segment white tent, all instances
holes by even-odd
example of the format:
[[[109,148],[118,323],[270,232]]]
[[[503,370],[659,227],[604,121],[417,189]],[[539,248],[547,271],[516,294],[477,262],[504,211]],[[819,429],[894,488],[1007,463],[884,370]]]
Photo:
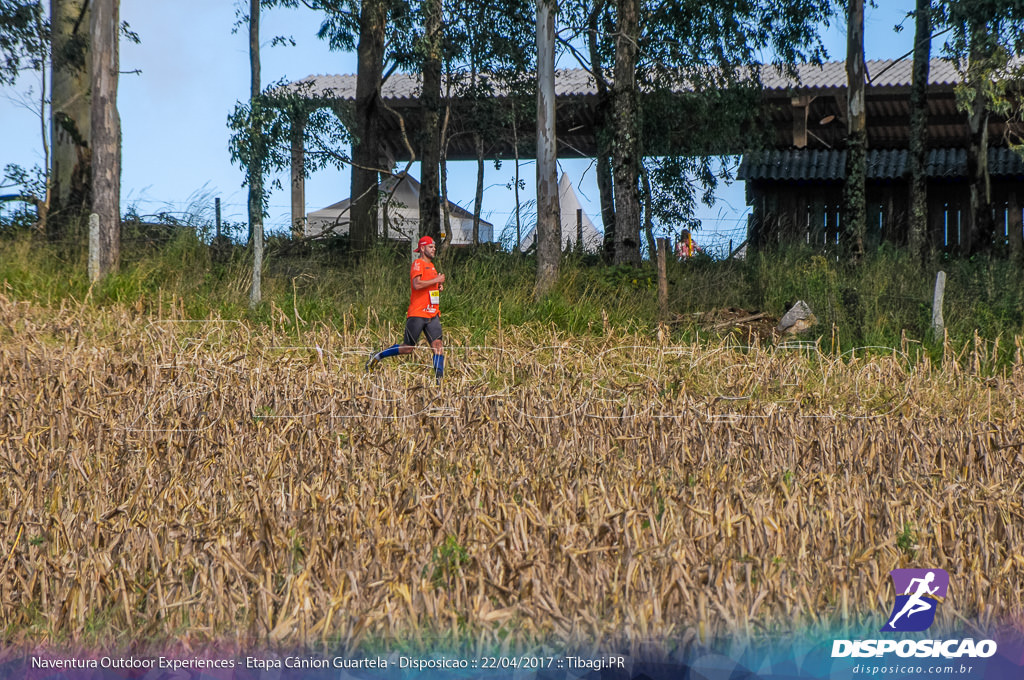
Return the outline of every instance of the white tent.
[[[379,233],[383,234],[385,217],[389,224],[387,238],[408,241],[414,236],[419,237],[419,204],[420,182],[407,175],[390,177],[378,186],[381,197],[381,204],[378,214]],[[349,230],[351,199],[346,199],[328,207],[308,213],[305,236],[310,237],[347,234]],[[449,201],[449,214],[452,231],[451,244],[456,245],[472,244],[473,214]],[[493,225],[481,219],[479,225],[479,242],[489,242],[493,240]]]
[[[561,249],[574,248],[578,238],[578,214],[581,220],[583,250],[588,253],[595,253],[601,250],[603,242],[603,236],[596,228],[591,219],[582,208],[568,175],[563,172],[558,186],[561,229]],[[534,246],[537,230],[533,228],[525,235],[519,247],[521,251],[525,251]]]

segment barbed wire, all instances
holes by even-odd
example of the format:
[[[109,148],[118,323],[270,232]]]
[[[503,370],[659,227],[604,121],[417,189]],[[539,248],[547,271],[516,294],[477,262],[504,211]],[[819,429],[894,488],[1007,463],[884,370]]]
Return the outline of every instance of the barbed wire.
[[[213,237],[216,223],[216,196],[211,192],[204,192],[179,201],[140,197],[131,197],[126,201],[125,217],[145,223],[162,224],[197,228],[201,236]],[[747,213],[736,217],[706,216],[694,216],[700,226],[694,230],[693,237],[704,253],[715,259],[727,258],[747,237]],[[516,214],[520,216],[524,232],[532,228],[535,223],[536,208],[534,201],[524,201],[520,209],[488,209],[481,212],[481,218],[495,225],[494,232],[496,241],[500,241],[501,225],[514,225]],[[244,240],[248,225],[248,202],[220,199],[221,234]],[[269,235],[286,235],[291,233],[291,204],[272,203],[267,206],[270,213],[264,227]],[[655,225],[654,236],[668,239],[674,243],[679,238],[679,229],[670,225]],[[11,222],[21,210],[9,204],[0,204],[0,223]],[[603,226],[599,218],[591,220],[598,232],[603,233]]]

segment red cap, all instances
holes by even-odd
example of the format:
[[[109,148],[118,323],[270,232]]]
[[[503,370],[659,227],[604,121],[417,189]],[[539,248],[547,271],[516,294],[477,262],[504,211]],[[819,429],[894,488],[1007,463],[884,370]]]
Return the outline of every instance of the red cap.
[[[419,240],[418,245],[414,252],[419,253],[424,246],[434,244],[434,240],[429,236],[424,236]]]

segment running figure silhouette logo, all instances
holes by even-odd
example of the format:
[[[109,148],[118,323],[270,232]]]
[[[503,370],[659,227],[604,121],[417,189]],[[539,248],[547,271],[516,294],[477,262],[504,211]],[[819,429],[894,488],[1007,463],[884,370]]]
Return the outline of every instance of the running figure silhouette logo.
[[[917,632],[926,630],[933,622],[938,604],[946,597],[949,583],[949,575],[944,569],[895,569],[890,572],[895,588],[896,594],[894,606],[887,622],[881,631],[886,632]]]

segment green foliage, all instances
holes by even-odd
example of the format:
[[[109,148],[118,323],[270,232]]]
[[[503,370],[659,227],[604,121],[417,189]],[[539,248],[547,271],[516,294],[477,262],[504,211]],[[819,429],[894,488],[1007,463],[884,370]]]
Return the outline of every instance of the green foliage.
[[[461,571],[462,567],[469,563],[470,558],[467,550],[457,542],[456,537],[449,535],[441,545],[434,548],[432,552],[430,565],[424,570],[429,572],[431,582],[438,588],[445,586],[452,587],[454,580]]]
[[[958,109],[971,117],[976,106],[982,104],[986,110],[1011,122],[1024,120],[1024,112],[1019,103],[1018,84],[1024,76],[1024,66],[1018,57],[1024,44],[1024,5],[1017,0],[949,0],[933,5],[933,25],[937,28],[944,27],[950,34],[943,47],[944,56],[954,62],[961,71],[961,77],[955,91]],[[1021,147],[1020,132],[1008,132],[1008,141],[1011,147]]]
[[[229,146],[231,160],[245,170],[257,169],[263,172],[288,170],[291,166],[292,137],[301,131],[305,151],[303,169],[306,176],[329,167],[340,169],[350,161],[344,147],[351,141],[348,132],[333,112],[322,107],[322,102],[311,97],[308,89],[311,84],[287,85],[283,80],[270,85],[256,98],[250,101],[238,102],[228,118],[228,127],[231,131]],[[274,188],[281,189],[280,178],[274,180]],[[269,195],[264,191],[263,200],[265,205]]]
[[[39,206],[44,203],[46,195],[46,173],[38,164],[28,168],[16,164],[7,164],[0,179],[0,190],[15,189],[19,193],[0,196],[0,201],[9,202],[16,202],[17,207],[0,222],[0,230],[5,230],[12,227],[16,229],[25,226],[34,225],[38,218]]]
[[[905,339],[940,357],[946,348],[961,349],[1001,338],[1004,361],[1013,347],[1012,337],[1024,334],[1024,284],[1017,262],[987,257],[937,259],[925,267],[893,247],[869,251],[857,266],[836,256],[795,248],[773,253],[752,253],[747,261],[698,259],[667,262],[670,331],[680,340],[718,333],[701,322],[709,312],[733,308],[779,317],[797,300],[805,300],[819,321],[804,338],[821,338],[821,349],[838,353],[865,346],[903,347]],[[158,239],[125,238],[121,270],[91,287],[87,279],[85,249],[68,252],[31,231],[0,235],[0,292],[9,297],[53,305],[72,299],[99,305],[126,305],[150,313],[176,305],[192,318],[244,318],[300,332],[317,323],[332,328],[367,328],[385,342],[400,334],[408,301],[408,245],[384,243],[357,258],[344,248],[321,243],[300,247],[285,237],[269,240],[264,275],[264,303],[250,312],[246,305],[252,261],[244,248],[232,246],[224,259],[214,258],[198,227],[173,226]],[[441,296],[445,330],[450,342],[475,346],[496,341],[499,329],[554,328],[566,334],[600,336],[622,330],[653,334],[658,323],[657,276],[653,265],[609,267],[587,258],[565,257],[557,283],[551,293],[535,303],[533,296],[536,258],[482,247],[475,249],[450,249],[437,263],[448,279]],[[936,271],[947,272],[945,319],[948,338],[933,338],[930,329],[932,297]]]
[[[903,525],[902,532],[897,535],[896,542],[897,548],[912,560],[916,555],[917,535],[912,525],[908,522]]]
[[[39,0],[0,0],[0,85],[10,85],[15,83],[19,75],[26,67],[35,70],[42,69],[47,54],[49,38],[49,26],[44,14],[43,3]]]

